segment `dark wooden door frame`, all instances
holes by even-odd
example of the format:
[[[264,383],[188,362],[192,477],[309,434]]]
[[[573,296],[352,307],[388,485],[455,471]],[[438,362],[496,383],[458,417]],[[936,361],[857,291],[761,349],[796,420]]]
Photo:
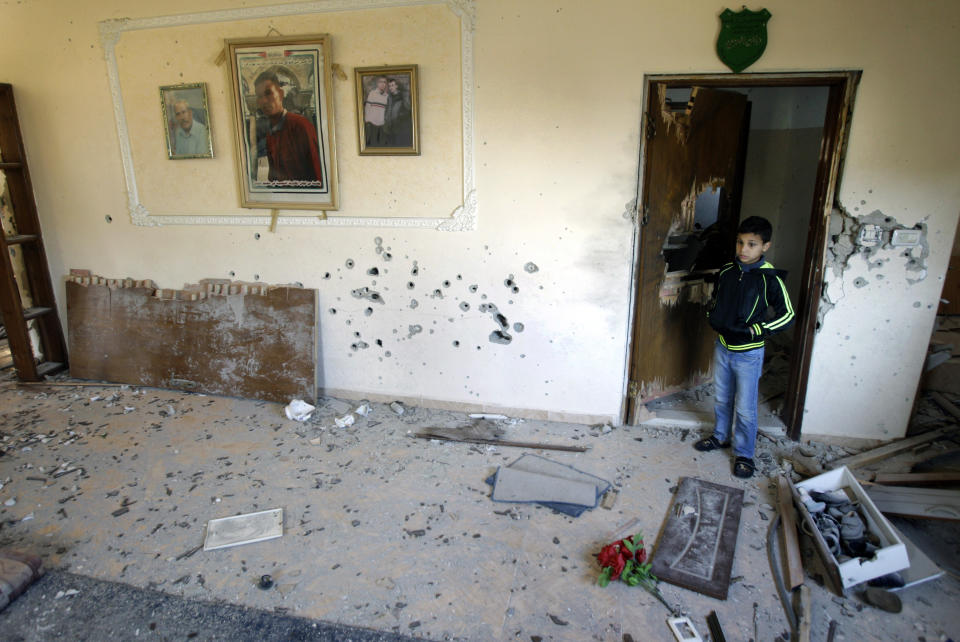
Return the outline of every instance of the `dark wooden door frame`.
[[[734,74],[645,75],[643,110],[647,109],[649,97],[657,84],[681,87],[699,86],[719,89],[742,87],[795,87],[812,86],[827,87],[829,92],[811,212],[792,349],[791,365],[782,417],[791,439],[800,439],[814,337],[817,327],[817,314],[823,286],[825,254],[830,217],[838,191],[856,91],[862,72],[851,71]],[[632,338],[642,310],[642,302],[636,301],[642,212],[638,212],[635,230],[633,265],[630,300],[631,320],[628,336]],[[643,201],[642,190],[647,181],[646,130],[650,119],[644,117],[641,121],[641,145],[638,175],[638,207]],[[633,345],[628,346],[622,418],[625,423],[632,414],[635,392],[628,384],[632,365]]]

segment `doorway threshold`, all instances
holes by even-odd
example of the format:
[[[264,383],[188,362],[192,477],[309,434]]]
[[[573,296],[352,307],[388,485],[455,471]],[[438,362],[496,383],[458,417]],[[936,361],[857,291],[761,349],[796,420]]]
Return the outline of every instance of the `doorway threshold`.
[[[695,388],[647,402],[644,406],[646,410],[639,424],[646,427],[663,428],[678,427],[708,430],[714,425],[714,408],[713,382]],[[775,437],[785,437],[787,433],[785,424],[779,415],[783,400],[783,393],[766,393],[761,384],[760,399],[758,406],[758,428],[762,433]]]

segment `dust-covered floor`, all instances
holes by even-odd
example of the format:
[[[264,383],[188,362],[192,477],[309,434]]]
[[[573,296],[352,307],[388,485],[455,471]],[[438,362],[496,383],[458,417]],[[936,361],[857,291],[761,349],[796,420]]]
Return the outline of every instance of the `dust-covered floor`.
[[[357,403],[325,398],[307,423],[287,420],[281,404],[126,387],[0,387],[0,482],[0,546],[21,546],[41,554],[48,568],[208,602],[223,602],[290,615],[430,639],[520,640],[671,640],[665,607],[644,591],[618,583],[599,588],[594,555],[619,526],[637,517],[649,543],[656,539],[680,477],[693,476],[746,490],[728,600],[721,601],[662,582],[664,597],[687,613],[703,636],[707,635],[706,615],[715,610],[728,639],[784,640],[789,628],[774,587],[766,551],[767,530],[775,513],[775,475],[798,446],[774,434],[758,440],[758,476],[748,481],[732,477],[729,451],[698,453],[691,448],[699,430],[687,428],[603,428],[534,420],[502,422],[507,439],[590,447],[586,453],[536,452],[613,482],[620,493],[612,509],[595,508],[574,519],[534,505],[493,503],[484,478],[528,450],[414,439],[410,434],[426,427],[456,427],[471,421],[462,413],[408,407],[402,416],[380,403],[348,428],[334,428],[334,419],[355,408]],[[952,575],[901,592],[905,610],[897,616],[862,605],[855,591],[841,599],[815,580],[824,576],[807,550],[808,582],[813,588],[813,639],[825,639],[830,620],[839,622],[838,640],[937,640],[958,637],[960,582]],[[273,508],[284,509],[284,535],[278,539],[207,552],[200,549],[207,520]],[[841,457],[847,450],[806,445],[808,460]],[[149,621],[129,623],[142,637],[150,636]],[[270,591],[256,586],[264,573],[275,580]]]

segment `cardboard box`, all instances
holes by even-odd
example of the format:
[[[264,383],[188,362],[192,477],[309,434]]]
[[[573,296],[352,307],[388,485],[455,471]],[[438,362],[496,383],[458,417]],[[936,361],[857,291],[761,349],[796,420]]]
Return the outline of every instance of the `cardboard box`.
[[[824,473],[793,485],[794,502],[803,520],[811,532],[828,573],[834,581],[840,594],[850,587],[884,575],[910,567],[905,545],[887,519],[881,514],[850,471],[845,466]],[[871,559],[863,560],[856,558],[840,563],[830,552],[812,519],[799,497],[798,488],[822,492],[845,489],[861,507],[861,514],[867,521],[868,530],[880,538],[880,547]]]

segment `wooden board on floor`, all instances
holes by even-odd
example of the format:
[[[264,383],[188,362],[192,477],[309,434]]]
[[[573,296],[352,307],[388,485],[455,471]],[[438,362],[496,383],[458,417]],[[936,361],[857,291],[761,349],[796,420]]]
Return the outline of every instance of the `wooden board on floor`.
[[[881,512],[887,514],[935,519],[960,520],[960,491],[937,489],[894,486],[873,485],[865,488],[872,501]]]
[[[669,510],[666,524],[652,556],[652,571],[659,579],[721,599],[726,599],[735,551],[743,499],[743,490],[720,485],[694,478],[682,478]]]
[[[830,462],[829,467],[834,468],[845,466],[850,469],[866,465],[892,456],[920,445],[952,434],[957,431],[957,426],[949,426],[911,437],[897,440],[879,447],[854,455],[846,457]]]
[[[256,294],[204,294],[197,301],[155,297],[153,287],[110,287],[100,284],[81,284],[71,280],[66,283],[71,375],[76,378],[102,380],[281,402],[297,398],[314,401],[316,393],[316,290],[302,288],[259,286]]]
[[[936,485],[960,482],[960,472],[944,472],[942,473],[877,473],[874,477],[873,481],[878,484],[893,485]]]
[[[790,488],[785,477],[781,476],[778,479],[778,491],[779,511],[781,516],[785,557],[787,564],[787,587],[791,590],[803,584],[805,580],[799,545],[796,518],[796,513]]]

